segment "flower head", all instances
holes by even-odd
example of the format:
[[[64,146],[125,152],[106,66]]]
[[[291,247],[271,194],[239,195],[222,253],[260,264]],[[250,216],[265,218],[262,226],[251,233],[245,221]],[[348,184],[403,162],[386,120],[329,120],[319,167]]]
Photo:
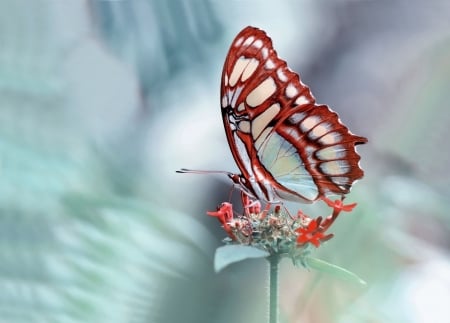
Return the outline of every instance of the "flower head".
[[[227,202],[223,202],[217,209],[217,211],[208,211],[207,214],[214,217],[217,217],[219,221],[222,225],[224,229],[230,237],[234,240],[235,238],[234,234],[232,232],[230,225],[233,219],[233,211],[232,204]]]
[[[313,244],[316,248],[319,247],[320,243],[329,240],[334,236],[330,234],[325,235],[325,231],[320,225],[322,221],[322,217],[319,217],[315,219],[310,219],[309,224],[306,226],[299,227],[296,231],[298,234],[297,240],[296,240],[299,245],[303,245],[307,243]]]
[[[296,216],[292,216],[283,205],[274,205],[272,212],[269,204],[263,211],[259,201],[253,200],[243,193],[242,195],[243,209],[243,214],[238,214],[234,212],[231,204],[227,202],[221,204],[216,211],[208,212],[208,215],[217,217],[229,237],[226,242],[230,244],[237,244],[250,245],[266,251],[272,254],[287,254],[296,255],[300,254],[310,245],[318,247],[324,242],[332,238],[333,234],[327,232],[327,231],[342,211],[349,212],[356,206],[356,203],[344,205],[343,199],[333,201],[327,198],[322,199],[332,210],[331,214],[325,217],[312,218],[300,210],[298,212]]]

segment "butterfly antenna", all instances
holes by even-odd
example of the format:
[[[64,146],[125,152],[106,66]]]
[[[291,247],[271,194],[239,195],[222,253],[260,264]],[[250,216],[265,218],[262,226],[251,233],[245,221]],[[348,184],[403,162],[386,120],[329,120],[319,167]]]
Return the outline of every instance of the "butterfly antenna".
[[[228,176],[234,175],[231,173],[226,171],[208,170],[195,170],[183,168],[181,169],[176,171],[176,173],[182,173],[201,174],[224,174]]]

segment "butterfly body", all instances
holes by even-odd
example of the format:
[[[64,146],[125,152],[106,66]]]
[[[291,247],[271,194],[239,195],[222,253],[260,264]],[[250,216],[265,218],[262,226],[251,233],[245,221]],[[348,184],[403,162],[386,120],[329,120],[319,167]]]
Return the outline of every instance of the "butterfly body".
[[[240,175],[229,175],[236,184],[251,197],[270,203],[276,203],[286,200],[310,202],[329,195],[342,195],[348,193],[354,181],[362,177],[364,173],[358,164],[360,158],[355,149],[355,145],[367,142],[366,138],[353,135],[340,121],[338,115],[325,105],[317,105],[309,88],[300,81],[300,77],[289,69],[285,61],[279,58],[270,39],[263,31],[253,27],[246,27],[236,37],[231,46],[223,67],[221,89],[221,107],[224,126],[228,142],[234,158],[241,172]]]

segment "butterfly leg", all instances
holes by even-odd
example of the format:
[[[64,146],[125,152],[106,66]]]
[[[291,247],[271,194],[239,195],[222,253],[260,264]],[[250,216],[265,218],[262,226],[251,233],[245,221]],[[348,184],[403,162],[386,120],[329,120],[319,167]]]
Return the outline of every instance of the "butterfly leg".
[[[271,206],[271,204],[269,203],[267,203],[264,209],[261,213],[260,219],[262,220],[262,219],[266,218],[266,217],[270,210]]]
[[[259,214],[261,211],[261,203],[257,200],[252,200],[245,192],[241,191],[241,198],[244,210],[244,213],[247,217],[251,214]]]

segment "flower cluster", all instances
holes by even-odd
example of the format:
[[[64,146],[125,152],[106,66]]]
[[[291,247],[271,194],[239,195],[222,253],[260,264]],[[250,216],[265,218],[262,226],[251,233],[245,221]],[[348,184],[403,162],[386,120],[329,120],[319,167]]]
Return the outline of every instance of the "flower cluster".
[[[288,211],[283,207],[277,204],[270,212],[270,205],[262,211],[259,201],[253,201],[246,195],[242,193],[242,197],[244,208],[244,215],[239,215],[235,214],[231,203],[224,202],[218,207],[217,211],[207,212],[208,215],[217,217],[229,237],[225,241],[230,244],[237,244],[250,245],[269,252],[270,254],[297,253],[298,249],[305,249],[309,244],[319,247],[321,243],[332,238],[333,234],[326,232],[342,211],[349,212],[356,206],[356,203],[344,205],[343,199],[333,201],[326,198],[321,198],[332,210],[331,214],[324,218],[322,217],[312,218],[300,211],[294,216],[290,215]]]

